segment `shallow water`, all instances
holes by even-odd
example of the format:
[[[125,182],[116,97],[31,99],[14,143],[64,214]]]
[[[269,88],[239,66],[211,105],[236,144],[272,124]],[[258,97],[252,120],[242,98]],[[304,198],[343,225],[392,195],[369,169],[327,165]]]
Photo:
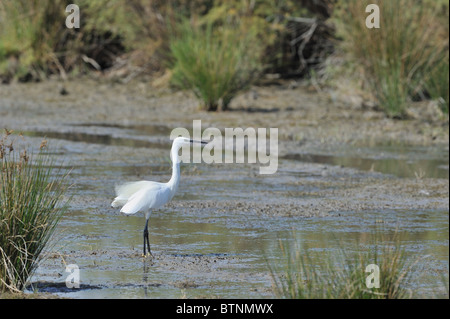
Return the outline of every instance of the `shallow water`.
[[[288,154],[283,158],[306,162],[321,163],[356,168],[362,170],[380,172],[386,174],[391,174],[398,177],[412,177],[449,178],[449,166],[448,157],[449,151],[438,147],[423,147],[400,145],[390,146],[364,147],[342,147],[337,154],[333,155],[313,154]]]
[[[399,145],[355,146],[342,145],[339,150],[334,150],[326,154],[297,153],[284,155],[283,159],[295,160],[303,162],[335,165],[354,168],[361,170],[377,172],[394,175],[398,177],[412,177],[449,178],[449,150],[438,147],[409,146]],[[80,132],[69,132],[41,131],[23,132],[29,136],[38,136],[85,143],[124,146],[136,148],[154,148],[167,149],[166,137],[170,134],[170,128],[159,125],[149,125],[129,126],[98,124],[81,124],[75,126],[95,129],[92,133]]]
[[[216,215],[205,212],[200,214],[188,210],[180,211],[162,210],[153,214],[150,220],[150,239],[154,259],[141,259],[143,218],[138,216],[105,215],[86,212],[71,212],[61,224],[64,236],[57,245],[61,250],[66,252],[64,256],[55,256],[45,262],[49,266],[39,269],[36,280],[64,282],[67,275],[63,262],[77,264],[80,269],[82,289],[69,291],[63,288],[61,292],[52,285],[40,291],[51,291],[67,297],[86,298],[148,297],[153,298],[206,297],[217,296],[225,298],[251,298],[271,297],[271,280],[267,273],[267,265],[281,265],[284,261],[279,246],[279,239],[301,242],[301,249],[307,249],[310,254],[327,252],[331,257],[341,249],[348,252],[359,250],[361,243],[367,243],[375,228],[383,233],[392,235],[398,226],[398,232],[402,237],[401,244],[413,259],[426,256],[426,263],[420,266],[426,269],[427,276],[419,275],[416,287],[419,293],[435,295],[434,289],[440,274],[448,270],[448,211],[374,211],[361,213],[347,212],[338,212],[327,218],[279,218],[255,216],[238,216]],[[54,278],[55,272],[62,277]]]
[[[355,251],[365,249],[371,235],[376,230],[385,234],[393,234],[396,230],[402,236],[401,245],[412,259],[424,257],[416,271],[413,289],[420,295],[435,297],[442,293],[435,287],[442,287],[441,273],[448,272],[449,210],[395,209],[382,208],[361,211],[335,210],[319,216],[309,217],[264,213],[240,207],[240,203],[248,201],[266,202],[270,208],[273,195],[289,201],[314,200],[324,188],[289,181],[295,179],[319,181],[322,177],[320,171],[303,167],[303,162],[336,165],[406,177],[414,177],[415,173],[433,177],[448,178],[448,152],[441,152],[434,149],[386,148],[348,149],[345,156],[338,152],[333,155],[290,155],[280,160],[280,172],[274,176],[257,179],[250,173],[242,174],[242,166],[211,166],[196,164],[182,166],[182,178],[179,191],[174,199],[176,204],[152,213],[149,226],[151,246],[155,258],[141,258],[144,219],[142,215],[124,216],[108,206],[114,196],[114,185],[128,180],[145,179],[164,181],[171,174],[168,154],[169,144],[161,142],[159,137],[167,133],[165,128],[87,125],[87,131],[73,133],[57,132],[26,132],[25,136],[56,139],[56,157],[70,158],[72,169],[74,203],[58,227],[58,240],[38,269],[32,281],[39,291],[48,291],[65,297],[86,298],[176,298],[185,297],[262,298],[273,297],[268,265],[279,267],[285,262],[278,241],[301,242],[301,250],[336,255],[340,250]],[[66,264],[77,264],[80,270],[81,289],[69,289],[64,285]],[[205,201],[214,203],[204,206],[194,204]],[[315,258],[317,265],[326,261]],[[143,134],[154,134],[147,138]]]

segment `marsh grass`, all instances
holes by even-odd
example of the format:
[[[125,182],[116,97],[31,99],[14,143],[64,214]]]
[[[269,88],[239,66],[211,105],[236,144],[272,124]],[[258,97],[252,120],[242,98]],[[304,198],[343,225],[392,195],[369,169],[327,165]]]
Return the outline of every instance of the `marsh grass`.
[[[276,296],[280,298],[297,299],[403,299],[412,297],[412,291],[407,287],[412,275],[414,267],[419,259],[412,261],[406,257],[405,251],[400,245],[400,239],[398,233],[388,237],[377,232],[372,235],[369,245],[362,245],[357,241],[354,249],[359,253],[349,253],[342,248],[332,256],[323,253],[312,255],[307,248],[301,249],[299,243],[290,244],[286,241],[280,241],[280,247],[285,263],[282,269],[278,266],[269,264],[273,287]],[[380,288],[367,288],[366,281],[370,273],[365,271],[369,264],[379,265]]]
[[[434,67],[431,70],[425,80],[425,87],[427,91],[430,95],[432,99],[437,100],[441,109],[445,114],[449,114],[449,52],[447,49],[441,56],[441,57]]]
[[[42,77],[43,72],[46,67],[53,68],[57,71],[64,72],[57,54],[57,48],[61,39],[67,36],[68,29],[64,26],[65,16],[65,7],[69,2],[65,0],[57,0],[53,1],[47,0],[34,1],[14,0],[15,1],[7,0],[0,2],[0,72],[15,72],[18,77],[22,77],[31,72],[35,78]]]
[[[342,8],[336,14],[339,29],[344,40],[343,45],[354,61],[362,66],[365,81],[388,116],[393,117],[404,117],[409,103],[417,96],[425,96],[426,88],[433,90],[433,95],[448,96],[448,85],[444,88],[445,83],[430,83],[427,88],[426,80],[434,78],[431,73],[443,71],[439,78],[446,78],[445,71],[438,67],[448,49],[448,20],[439,16],[437,7],[435,2],[424,3],[420,1],[400,0],[392,1],[386,0],[370,1],[350,0],[342,4]],[[366,27],[366,19],[369,14],[365,12],[366,5],[376,3],[380,9],[380,28],[370,29]],[[448,53],[446,59],[448,71]],[[448,6],[443,9],[448,11]]]
[[[45,143],[41,144],[39,152],[32,156],[25,150],[19,152],[14,149],[14,144],[9,136],[10,132],[6,131],[6,135],[0,139],[0,291],[20,292],[24,289],[29,279],[37,268],[40,257],[43,250],[49,242],[62,215],[67,208],[68,201],[64,196],[67,187],[64,182],[67,174],[64,170],[54,167],[53,161],[47,152]]]
[[[101,0],[91,1],[83,0],[77,1],[77,5],[81,8],[79,29],[71,29],[66,27],[65,22],[68,15],[65,11],[67,5],[73,2],[68,0],[2,0],[0,4],[0,80],[8,82],[14,79],[25,81],[44,79],[51,74],[59,74],[62,79],[68,78],[66,74],[82,72],[95,68],[97,70],[110,67],[115,60],[116,56],[124,52],[125,48],[122,44],[123,37],[131,37],[129,29],[140,30],[140,25],[135,24],[126,29],[127,21],[137,21],[135,16],[129,14],[128,10],[121,10],[120,5],[126,5],[125,1],[112,1]],[[130,19],[126,20],[122,17],[131,15]],[[116,13],[112,18],[112,12]]]
[[[224,25],[216,28],[211,24],[204,26],[195,26],[186,21],[181,24],[176,35],[172,38],[170,47],[174,62],[172,80],[173,84],[184,89],[190,89],[202,101],[204,109],[209,111],[226,110],[230,102],[239,92],[249,87],[254,81],[261,70],[260,56],[262,51],[252,33],[243,31],[239,25]]]

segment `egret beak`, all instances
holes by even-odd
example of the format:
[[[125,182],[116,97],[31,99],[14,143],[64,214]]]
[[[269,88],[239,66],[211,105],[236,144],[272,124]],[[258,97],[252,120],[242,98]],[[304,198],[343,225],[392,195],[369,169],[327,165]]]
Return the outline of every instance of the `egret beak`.
[[[205,145],[209,143],[205,141],[201,141],[193,140],[191,138],[190,143],[199,143]]]

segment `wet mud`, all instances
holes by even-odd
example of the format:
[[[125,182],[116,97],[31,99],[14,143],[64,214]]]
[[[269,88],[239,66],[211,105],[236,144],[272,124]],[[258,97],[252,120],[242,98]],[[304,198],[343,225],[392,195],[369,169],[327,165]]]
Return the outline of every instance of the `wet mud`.
[[[29,84],[0,85],[0,126],[23,133],[23,137],[15,136],[17,144],[36,149],[44,136],[57,163],[71,169],[71,207],[60,223],[54,243],[47,251],[34,277],[30,289],[75,298],[274,298],[268,264],[282,264],[283,258],[279,248],[279,239],[299,240],[312,249],[333,251],[354,245],[355,240],[367,238],[373,229],[383,227],[385,232],[399,231],[405,234],[404,245],[412,255],[431,255],[423,264],[427,278],[418,279],[415,287],[422,295],[435,297],[436,287],[441,287],[440,274],[448,272],[449,151],[448,138],[448,118],[434,121],[413,119],[400,121],[387,118],[381,113],[344,98],[336,100],[301,87],[290,90],[287,86],[257,87],[233,101],[230,112],[208,113],[199,110],[197,101],[190,93],[151,88],[143,82],[126,85],[85,79],[63,83],[52,81]],[[176,127],[192,128],[192,121],[201,119],[203,128],[216,127],[223,131],[227,127],[277,127],[279,131],[279,160],[277,174],[260,176],[258,164],[182,164],[179,190],[172,202],[151,215],[149,227],[153,257],[142,258],[142,234],[144,219],[141,214],[127,217],[110,207],[116,184],[142,179],[166,182],[170,178],[169,133]],[[65,284],[68,264],[77,264],[80,270],[80,289],[69,289]],[[58,93],[62,84],[70,94],[62,96]]]

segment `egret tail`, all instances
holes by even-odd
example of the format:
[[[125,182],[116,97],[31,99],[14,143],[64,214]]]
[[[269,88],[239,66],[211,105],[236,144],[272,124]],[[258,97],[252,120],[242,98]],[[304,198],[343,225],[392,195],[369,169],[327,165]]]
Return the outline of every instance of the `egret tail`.
[[[137,181],[139,182],[134,182],[126,183],[122,185],[118,186],[115,187],[116,197],[114,200],[111,204],[111,206],[115,208],[126,204],[132,195],[139,191],[141,189],[146,187],[147,185],[152,183],[153,182],[145,181]]]

